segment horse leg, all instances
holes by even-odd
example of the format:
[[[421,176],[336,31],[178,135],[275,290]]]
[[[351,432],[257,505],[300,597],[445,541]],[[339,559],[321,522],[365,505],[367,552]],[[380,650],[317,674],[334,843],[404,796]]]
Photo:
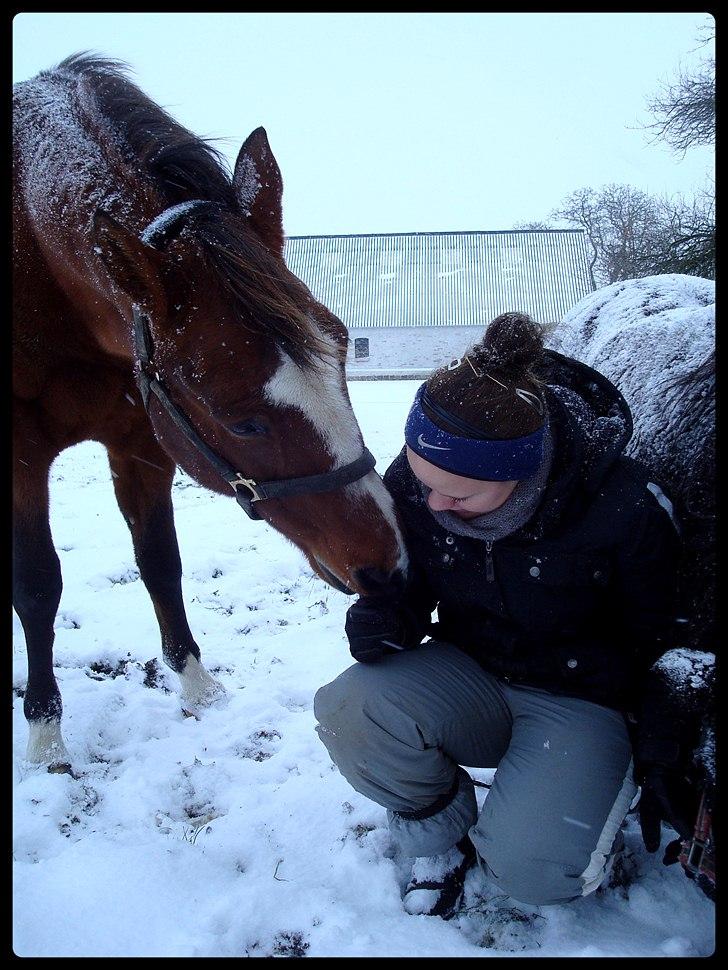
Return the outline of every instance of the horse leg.
[[[201,663],[199,649],[189,628],[183,602],[181,585],[182,567],[174,524],[171,487],[175,466],[149,432],[132,444],[126,441],[124,450],[107,445],[116,498],[131,533],[137,565],[152,601],[160,628],[163,654],[166,664],[180,676],[183,707],[188,710],[207,705],[225,693],[224,687],[207,673]]]
[[[49,521],[48,473],[55,454],[48,448],[45,455],[40,431],[35,428],[32,434],[22,436],[23,445],[16,447],[16,466],[14,471],[13,576],[13,605],[24,629],[28,662],[28,677],[24,700],[24,712],[29,725],[29,737],[26,756],[29,762],[49,765],[50,770],[70,770],[70,758],[61,734],[62,700],[53,670],[54,621],[62,591],[60,562],[53,545]],[[27,444],[32,438],[32,448]]]

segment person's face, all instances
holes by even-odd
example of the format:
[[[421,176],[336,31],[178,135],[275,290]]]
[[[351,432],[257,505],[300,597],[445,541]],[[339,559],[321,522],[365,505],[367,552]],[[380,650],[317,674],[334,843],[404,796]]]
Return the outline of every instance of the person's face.
[[[407,446],[407,457],[411,468],[416,477],[425,485],[431,489],[428,499],[429,507],[434,511],[450,511],[465,520],[493,511],[503,505],[515,488],[517,481],[483,481],[460,476],[437,467],[415,453]]]

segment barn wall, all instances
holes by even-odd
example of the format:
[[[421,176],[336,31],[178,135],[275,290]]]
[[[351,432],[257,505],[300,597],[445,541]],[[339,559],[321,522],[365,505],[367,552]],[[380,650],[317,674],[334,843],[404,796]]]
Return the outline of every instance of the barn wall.
[[[467,348],[482,337],[485,329],[481,326],[423,327],[407,327],[349,328],[350,341],[347,365],[348,371],[396,368],[424,368],[437,367],[455,357],[461,356]],[[354,342],[357,337],[369,338],[369,359],[354,359]]]

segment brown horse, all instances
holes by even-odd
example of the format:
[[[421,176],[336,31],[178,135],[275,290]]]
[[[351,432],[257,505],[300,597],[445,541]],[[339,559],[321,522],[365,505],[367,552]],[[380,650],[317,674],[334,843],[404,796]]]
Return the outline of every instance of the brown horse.
[[[371,593],[405,573],[406,558],[392,503],[362,442],[345,384],[346,329],[284,265],[281,206],[282,180],[262,127],[243,144],[231,177],[216,150],[180,126],[126,78],[123,64],[80,54],[14,88],[14,604],[26,634],[29,678],[24,703],[30,729],[28,759],[53,766],[70,762],[60,731],[61,698],[53,673],[53,625],[63,583],[49,528],[48,477],[51,463],[63,449],[91,438],[106,446],[117,500],[131,533],[137,563],[158,617],[165,662],[180,675],[184,706],[205,705],[221,693],[222,687],[205,671],[185,615],[181,591],[181,566],[173,521],[170,484],[177,464],[210,490],[234,495],[250,516],[263,518],[299,546],[319,576],[345,592]]]

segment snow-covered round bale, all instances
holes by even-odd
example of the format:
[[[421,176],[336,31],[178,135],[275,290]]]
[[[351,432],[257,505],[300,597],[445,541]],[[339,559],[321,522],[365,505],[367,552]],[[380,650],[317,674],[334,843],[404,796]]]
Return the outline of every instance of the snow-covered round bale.
[[[609,378],[621,391],[633,412],[634,432],[626,451],[649,467],[672,500],[684,539],[684,554],[679,577],[681,607],[688,621],[681,639],[684,646],[714,652],[715,563],[715,282],[685,275],[669,274],[619,282],[595,291],[579,302],[565,317],[548,340],[550,348],[588,364]]]

